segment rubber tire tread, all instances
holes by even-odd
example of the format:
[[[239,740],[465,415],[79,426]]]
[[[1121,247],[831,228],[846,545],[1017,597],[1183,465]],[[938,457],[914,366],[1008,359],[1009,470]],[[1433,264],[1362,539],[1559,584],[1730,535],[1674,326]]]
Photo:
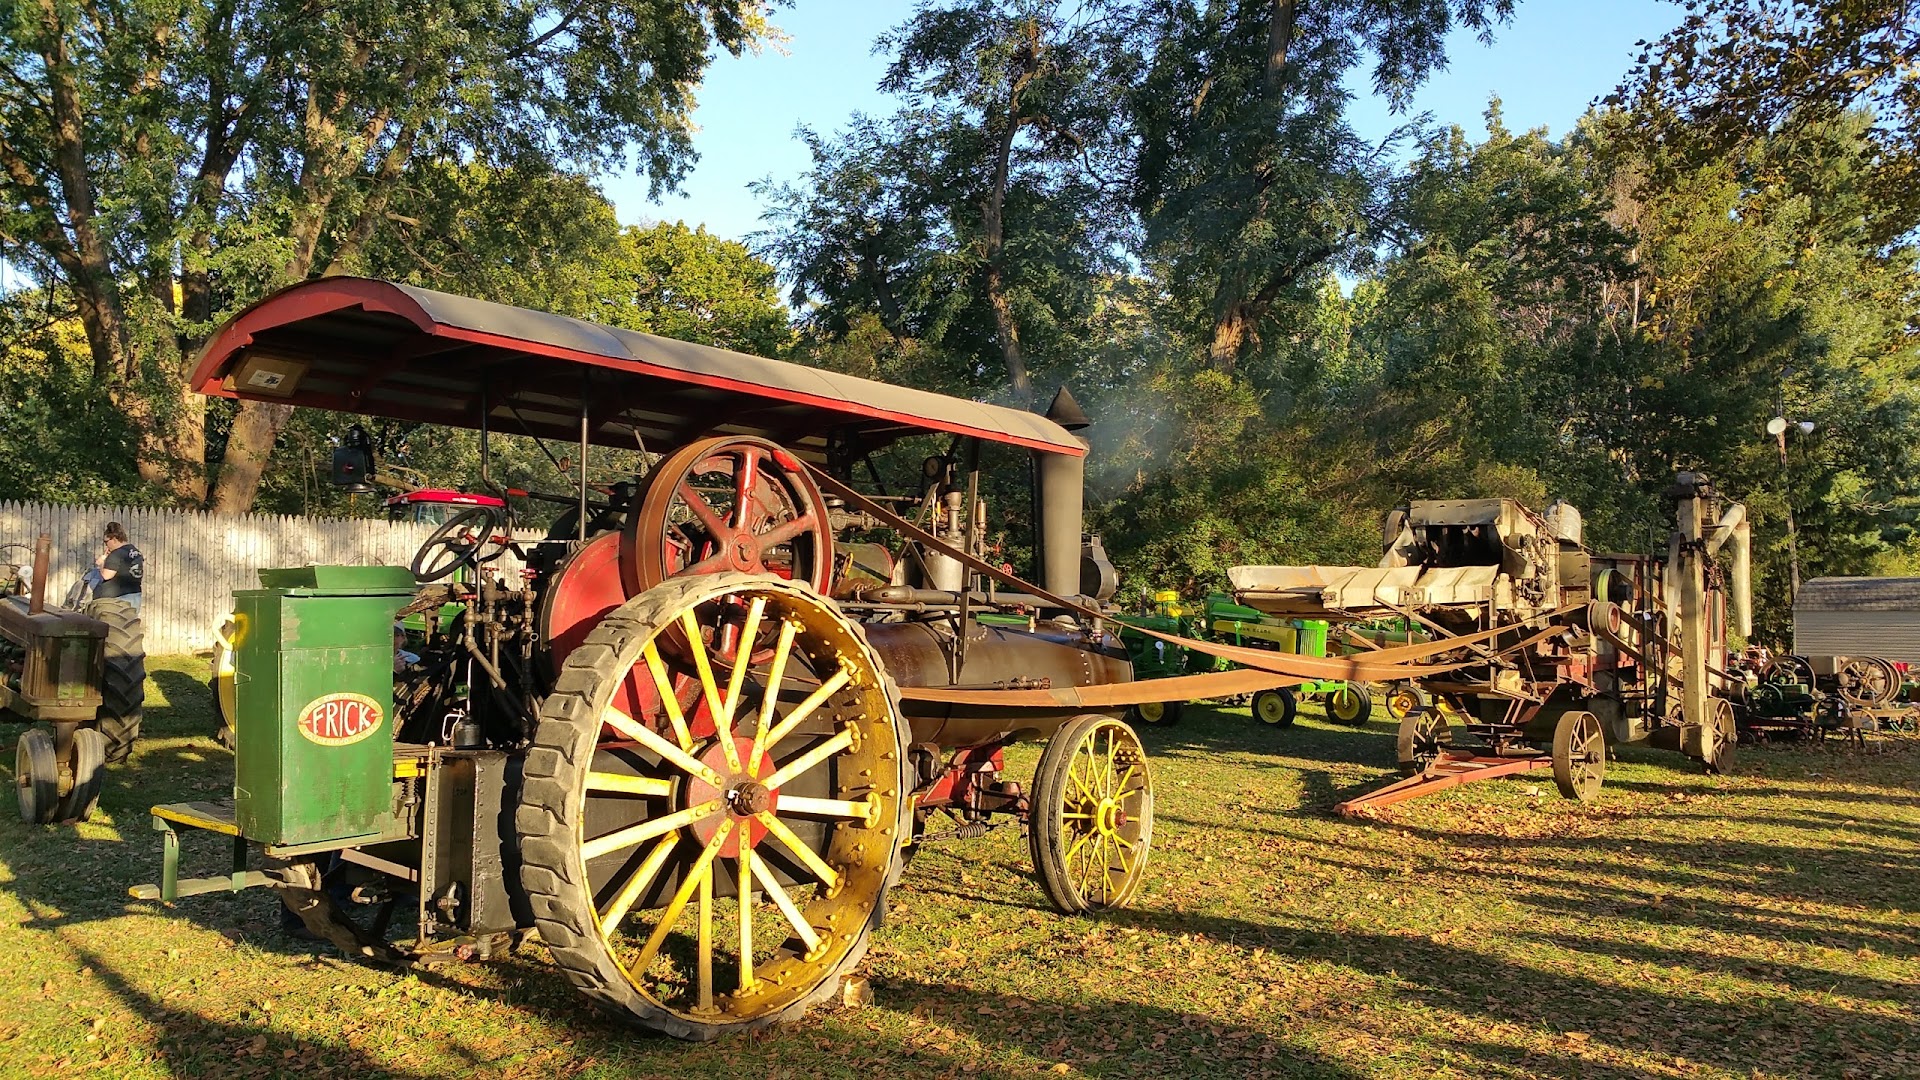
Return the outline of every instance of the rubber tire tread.
[[[21,786],[21,792],[32,791],[32,809],[30,815],[26,806],[21,806],[23,824],[48,824],[54,820],[60,803],[58,792],[58,768],[53,737],[45,728],[34,727],[28,729],[21,734],[16,746],[16,764],[23,750],[31,778],[30,784]]]
[[[1110,719],[1103,714],[1084,714],[1069,721],[1046,744],[1036,768],[1028,831],[1030,853],[1043,891],[1052,905],[1064,915],[1080,915],[1128,907],[1144,878],[1145,860],[1150,859],[1152,826],[1150,805],[1142,852],[1141,877],[1119,903],[1098,908],[1085,902],[1068,881],[1069,873],[1049,809],[1058,806],[1062,800],[1073,755],[1086,730]],[[1147,791],[1152,792],[1150,766]]]
[[[1185,701],[1170,701],[1160,703],[1163,707],[1162,717],[1158,721],[1148,720],[1142,713],[1139,706],[1130,706],[1126,715],[1129,723],[1136,723],[1155,728],[1169,728],[1178,724],[1184,716]]]
[[[104,782],[106,742],[105,736],[99,730],[83,727],[74,732],[74,757],[73,768],[75,784],[68,794],[60,799],[55,820],[62,822],[78,822],[88,820],[97,806]]]
[[[1250,708],[1250,712],[1254,719],[1270,727],[1283,729],[1293,726],[1297,713],[1297,700],[1292,692],[1285,688],[1258,691],[1254,695]],[[1261,714],[1259,707],[1262,699],[1269,695],[1277,695],[1283,701],[1283,711],[1280,719],[1268,722]]]
[[[1324,707],[1327,719],[1335,723],[1356,729],[1363,728],[1371,721],[1374,708],[1374,702],[1370,691],[1365,685],[1357,683],[1348,683],[1345,691],[1351,693],[1357,697],[1359,704],[1356,716],[1350,720],[1344,720],[1334,715],[1333,700],[1339,691],[1328,694]]]
[[[85,613],[107,625],[101,692],[103,701],[96,714],[96,725],[106,739],[106,761],[111,764],[127,761],[142,725],[146,675],[143,628],[138,609],[118,597],[91,600]]]
[[[542,707],[524,768],[521,798],[515,813],[515,830],[521,861],[520,877],[541,939],[568,980],[599,1008],[640,1027],[687,1041],[708,1041],[725,1034],[755,1030],[801,1017],[809,1008],[834,996],[844,975],[861,960],[885,908],[884,889],[870,920],[840,966],[805,997],[784,1009],[750,1021],[720,1025],[695,1024],[653,1004],[634,991],[597,934],[585,882],[574,882],[573,808],[576,791],[591,763],[599,725],[592,711],[592,699],[605,680],[624,676],[617,664],[627,645],[679,610],[685,597],[733,582],[766,585],[770,579],[731,572],[667,580],[610,612],[567,659]],[[905,819],[911,787],[907,780],[905,727],[891,679],[885,681],[900,741],[896,760],[901,768],[899,837],[911,835]],[[819,597],[830,607],[839,610],[830,599]]]

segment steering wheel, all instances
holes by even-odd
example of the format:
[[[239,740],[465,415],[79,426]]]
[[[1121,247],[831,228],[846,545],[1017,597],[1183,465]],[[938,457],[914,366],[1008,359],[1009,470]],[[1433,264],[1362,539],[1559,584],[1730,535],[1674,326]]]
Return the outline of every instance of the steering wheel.
[[[34,549],[30,545],[19,543],[0,543],[0,595],[6,595],[5,591],[17,583],[23,587],[25,583],[19,576],[19,571],[32,564],[29,562],[15,562],[5,554],[9,551],[17,549],[28,553],[30,559]]]
[[[444,521],[425,541],[412,560],[411,569],[417,581],[422,583],[440,580],[465,567],[475,567],[496,560],[508,550],[510,541],[500,535],[504,522],[501,514],[493,507],[473,506]]]

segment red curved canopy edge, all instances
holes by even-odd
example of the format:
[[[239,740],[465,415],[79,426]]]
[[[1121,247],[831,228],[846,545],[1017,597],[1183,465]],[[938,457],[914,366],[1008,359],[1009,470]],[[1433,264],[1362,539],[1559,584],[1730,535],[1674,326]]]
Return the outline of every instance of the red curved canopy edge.
[[[293,284],[267,296],[225,323],[202,348],[189,385],[202,395],[236,397],[243,396],[220,388],[226,364],[251,342],[258,331],[353,307],[399,315],[414,324],[423,334],[435,333],[435,322],[405,291],[389,282],[349,277],[331,277]]]
[[[333,277],[296,284],[266,297],[225,324],[202,350],[189,384],[199,393],[474,428],[479,426],[483,391],[494,430],[577,439],[583,398],[596,444],[631,446],[637,432],[651,449],[664,449],[714,433],[758,433],[821,452],[829,430],[855,430],[872,446],[914,433],[945,432],[1046,452],[1083,456],[1085,445],[1054,422],[1036,414],[560,316],[373,279]],[[311,369],[290,395],[262,393],[225,383],[236,364],[252,346],[304,359]]]

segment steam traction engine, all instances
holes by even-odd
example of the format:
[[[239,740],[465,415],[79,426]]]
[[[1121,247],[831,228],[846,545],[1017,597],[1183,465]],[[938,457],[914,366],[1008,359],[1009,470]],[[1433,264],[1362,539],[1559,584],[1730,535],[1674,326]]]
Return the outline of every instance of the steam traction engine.
[[[1118,711],[1073,706],[1074,690],[1129,681],[1125,652],[1101,626],[1055,601],[1082,593],[1081,478],[1085,444],[1050,418],[378,281],[332,278],[291,287],[246,311],[214,336],[193,377],[200,392],[477,429],[483,457],[501,430],[572,444],[633,449],[647,462],[630,503],[596,498],[582,465],[573,481],[571,529],[530,544],[513,542],[512,504],[471,506],[445,519],[407,568],[321,566],[260,571],[262,588],[237,595],[234,628],[235,800],[154,807],[166,854],[162,883],[133,891],[152,900],[259,885],[274,888],[311,928],[355,955],[402,961],[489,954],[515,934],[535,929],[566,976],[595,1002],[657,1031],[698,1039],[787,1019],[834,993],[861,955],[913,844],[939,814],[974,832],[1000,814],[1026,822],[1042,887],[1063,912],[1122,907],[1141,885],[1152,834],[1152,779],[1139,742]],[[1030,469],[1037,481],[1036,563],[1045,596],[1006,591],[982,573],[988,515],[978,492],[982,468]],[[233,868],[217,877],[181,878],[178,833],[186,828],[229,836]],[[1031,788],[1003,777],[1002,747],[1023,738],[1048,740]],[[425,611],[424,634],[396,653],[394,627]],[[917,467],[906,485],[886,487],[881,464],[906,458]],[[965,704],[1004,689],[1028,691],[1015,706]],[[1050,415],[1076,418],[1068,397]]]

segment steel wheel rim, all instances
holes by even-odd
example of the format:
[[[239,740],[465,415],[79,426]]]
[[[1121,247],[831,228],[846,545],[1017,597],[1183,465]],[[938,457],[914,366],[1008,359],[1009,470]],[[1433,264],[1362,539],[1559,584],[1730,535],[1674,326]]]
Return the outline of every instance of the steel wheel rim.
[[[1150,841],[1152,794],[1145,752],[1132,731],[1123,724],[1109,720],[1088,729],[1069,755],[1060,803],[1049,810],[1058,816],[1062,841],[1061,864],[1084,905],[1093,908],[1112,908],[1127,904],[1143,879]]]
[[[860,942],[891,869],[901,799],[894,723],[882,676],[857,634],[823,601],[801,590],[743,590],[729,597],[745,609],[734,646],[711,648],[701,623],[715,620],[711,603],[684,608],[657,626],[603,711],[601,737],[576,798],[577,870],[591,886],[593,929],[633,991],[655,1006],[701,1025],[745,1022],[777,1013],[801,1001],[834,972]],[[646,802],[647,815],[606,832],[595,828],[608,803]],[[795,673],[816,684],[799,701],[781,700],[760,688]],[[756,658],[770,641],[753,677],[726,661],[745,648]],[[622,692],[652,688],[653,714],[635,718],[627,706],[646,695]],[[829,672],[823,682],[805,675],[810,668]],[[693,678],[693,701],[685,702],[687,674]]]
[[[1398,688],[1388,695],[1387,706],[1390,715],[1397,719],[1410,715],[1419,706],[1418,697],[1408,688]]]
[[[1605,756],[1603,740],[1597,718],[1587,713],[1576,722],[1573,743],[1570,754],[1570,772],[1575,786],[1584,792],[1596,788],[1602,783]]]

